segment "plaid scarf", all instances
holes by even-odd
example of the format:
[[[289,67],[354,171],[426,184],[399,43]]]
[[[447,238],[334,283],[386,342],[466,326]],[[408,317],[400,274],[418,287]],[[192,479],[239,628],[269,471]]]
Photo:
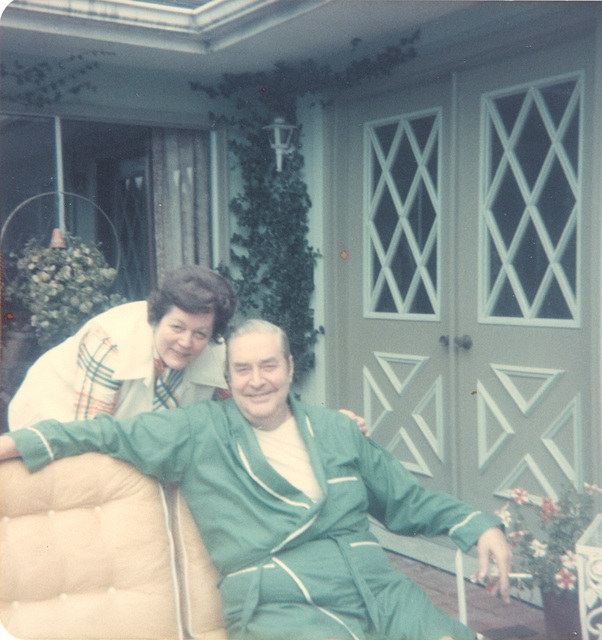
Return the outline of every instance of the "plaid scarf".
[[[156,356],[154,359],[155,371],[155,376],[153,406],[153,410],[178,407],[180,398],[176,391],[182,380],[184,371],[171,368],[166,365],[160,357]]]

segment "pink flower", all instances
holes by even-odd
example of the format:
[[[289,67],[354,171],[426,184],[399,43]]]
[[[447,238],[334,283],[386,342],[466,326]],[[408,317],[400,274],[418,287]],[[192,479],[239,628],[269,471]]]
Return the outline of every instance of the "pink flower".
[[[592,495],[596,493],[601,493],[602,489],[596,485],[592,484],[584,483],[584,488],[586,493]]]
[[[559,504],[554,502],[548,497],[543,497],[540,508],[540,517],[543,523],[545,524],[549,523],[552,515],[557,515],[560,513],[560,509]]]
[[[470,581],[474,584],[484,585],[485,590],[488,594],[495,595],[499,590],[499,582],[500,580],[496,565],[492,565],[489,576],[482,577],[478,571],[471,576]]]
[[[485,583],[485,589],[488,594],[495,595],[499,590],[499,576],[493,576]]]
[[[513,495],[513,500],[518,504],[527,504],[529,501],[529,496],[527,491],[521,488],[515,488],[512,493]]]
[[[539,541],[535,539],[531,542],[530,546],[533,552],[534,557],[537,558],[545,557],[547,554],[547,549],[548,545]]]
[[[551,514],[557,514],[559,509],[559,504],[554,502],[548,497],[542,497],[541,508],[542,510]]]
[[[577,579],[574,573],[565,567],[563,567],[555,576],[557,586],[561,589],[568,590],[575,590],[576,586]]]
[[[569,550],[565,554],[561,556],[561,561],[564,567],[570,570],[576,569],[577,565],[576,558],[576,554]]]

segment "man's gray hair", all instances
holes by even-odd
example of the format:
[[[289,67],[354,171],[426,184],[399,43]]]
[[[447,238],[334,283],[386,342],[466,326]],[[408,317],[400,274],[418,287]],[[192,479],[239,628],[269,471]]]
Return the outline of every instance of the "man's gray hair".
[[[229,363],[229,349],[231,341],[236,338],[251,333],[271,333],[277,336],[281,349],[288,364],[291,353],[290,348],[290,343],[286,332],[278,326],[265,320],[254,318],[245,321],[231,332],[226,342],[226,366],[228,369]]]

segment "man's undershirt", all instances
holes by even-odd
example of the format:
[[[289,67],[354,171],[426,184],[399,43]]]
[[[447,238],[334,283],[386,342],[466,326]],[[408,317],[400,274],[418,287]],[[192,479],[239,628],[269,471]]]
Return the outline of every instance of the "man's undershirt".
[[[254,430],[259,444],[267,460],[274,468],[279,473],[294,486],[304,492],[312,501],[316,502],[322,498],[323,494],[310,463],[308,452],[299,432],[295,419],[292,415],[279,427],[270,431]]]

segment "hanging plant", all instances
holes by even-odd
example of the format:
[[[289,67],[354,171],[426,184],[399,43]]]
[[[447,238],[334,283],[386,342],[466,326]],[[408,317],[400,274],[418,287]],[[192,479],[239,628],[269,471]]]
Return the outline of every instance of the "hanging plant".
[[[28,241],[20,252],[10,252],[3,276],[3,311],[15,317],[25,312],[29,325],[33,327],[39,346],[45,349],[53,347],[72,335],[88,320],[101,312],[126,301],[122,296],[110,292],[116,273],[115,269],[108,265],[98,246],[84,243],[78,237],[65,233],[66,248],[46,248],[35,238]]]
[[[254,73],[225,74],[218,86],[206,86],[197,82],[190,82],[191,90],[203,92],[213,98],[222,97],[232,102],[239,115],[232,117],[209,115],[215,123],[229,125],[236,132],[229,145],[242,179],[242,191],[230,202],[231,212],[236,220],[236,230],[231,239],[231,268],[221,267],[221,271],[230,277],[239,297],[241,314],[246,317],[259,316],[281,326],[288,334],[295,363],[295,377],[298,382],[313,368],[315,359],[313,349],[319,335],[324,332],[323,327],[315,327],[311,299],[314,289],[314,268],[319,254],[308,242],[308,218],[311,202],[303,175],[302,136],[298,136],[293,153],[287,157],[282,172],[276,172],[274,153],[263,130],[276,117],[282,117],[290,124],[297,125],[297,107],[299,99],[312,94],[324,105],[328,103],[328,96],[340,91],[389,74],[399,65],[416,56],[415,44],[419,37],[419,31],[373,56],[354,60],[341,70],[333,70],[330,65],[318,63],[311,59],[296,63],[277,62],[271,70]],[[361,39],[355,39],[351,45],[356,51]]]

